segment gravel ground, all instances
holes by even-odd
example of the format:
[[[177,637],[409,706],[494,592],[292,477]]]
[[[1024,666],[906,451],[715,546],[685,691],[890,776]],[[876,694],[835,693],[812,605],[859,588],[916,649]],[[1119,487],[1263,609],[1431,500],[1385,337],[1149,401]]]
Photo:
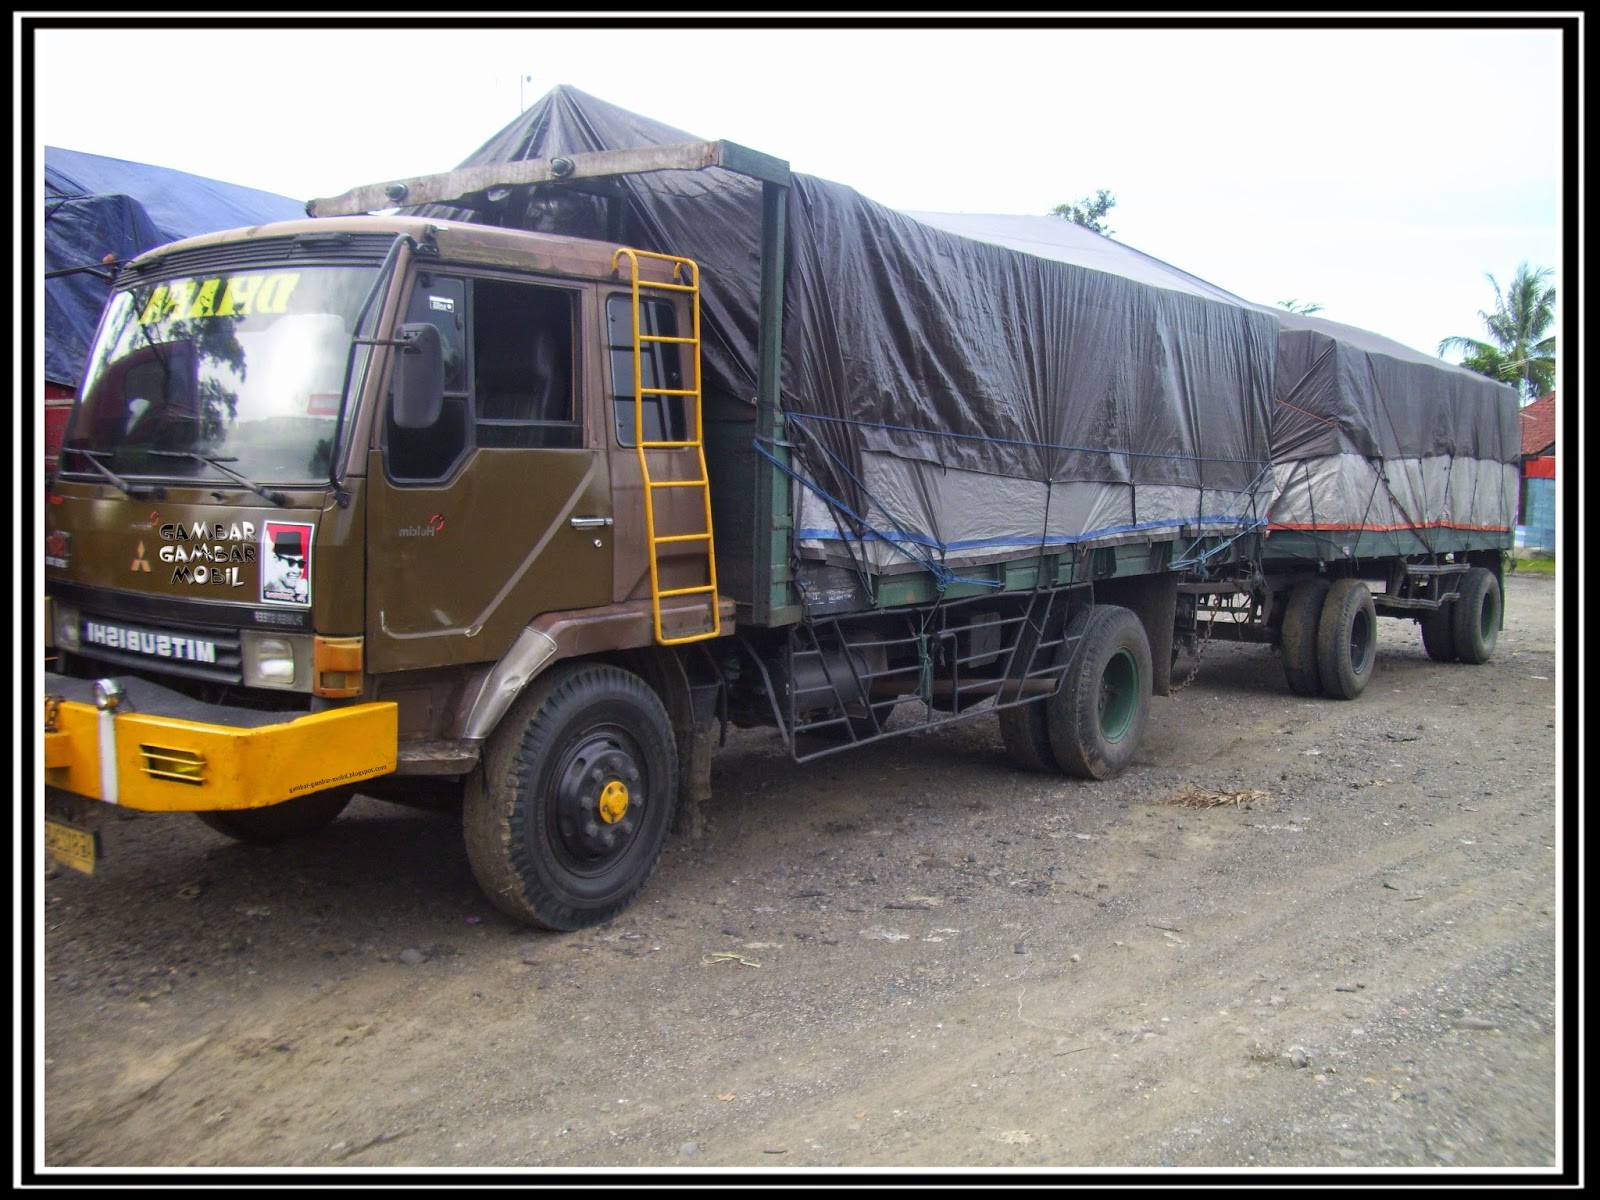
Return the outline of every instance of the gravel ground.
[[[562,936],[519,929],[482,899],[468,869],[456,819],[360,800],[327,832],[269,849],[235,845],[189,818],[128,817],[105,830],[105,864],[92,878],[63,870],[39,884],[37,1156],[41,1178],[76,1179],[88,1168],[315,1169],[337,1182],[482,1168],[552,1174],[636,1170],[674,1182],[729,1172],[759,1181],[873,1179],[913,1170],[1065,1179],[1112,1170],[1163,1175],[1371,1171],[1552,1180],[1571,1163],[1574,1038],[1560,977],[1576,838],[1557,805],[1556,590],[1549,579],[1512,576],[1496,658],[1482,667],[1430,663],[1411,622],[1382,621],[1378,674],[1355,703],[1292,697],[1269,648],[1210,646],[1190,687],[1156,702],[1143,751],[1122,778],[1095,786],[1021,772],[1005,758],[994,716],[803,765],[789,763],[770,733],[734,733],[717,760],[704,837],[675,839],[642,899],[609,926]]]

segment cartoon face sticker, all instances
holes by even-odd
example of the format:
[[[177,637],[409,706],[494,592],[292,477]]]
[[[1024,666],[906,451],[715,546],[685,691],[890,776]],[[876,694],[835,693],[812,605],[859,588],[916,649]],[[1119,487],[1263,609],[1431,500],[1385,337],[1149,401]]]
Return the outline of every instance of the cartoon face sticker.
[[[299,605],[304,606],[310,603],[309,561],[313,528],[308,525],[268,522],[264,525],[261,557],[261,598],[263,602]]]

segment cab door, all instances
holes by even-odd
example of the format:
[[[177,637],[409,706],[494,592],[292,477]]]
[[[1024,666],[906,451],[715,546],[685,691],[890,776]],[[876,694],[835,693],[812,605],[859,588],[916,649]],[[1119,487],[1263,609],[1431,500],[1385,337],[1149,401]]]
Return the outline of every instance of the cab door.
[[[445,363],[445,400],[438,420],[427,429],[402,429],[386,399],[369,462],[367,644],[371,670],[378,672],[496,660],[532,620],[544,613],[603,605],[611,602],[613,532],[609,468],[601,430],[584,413],[585,377],[595,369],[583,352],[591,294],[581,287],[540,280],[445,270],[419,272],[411,282],[405,321],[433,323],[440,331]]]

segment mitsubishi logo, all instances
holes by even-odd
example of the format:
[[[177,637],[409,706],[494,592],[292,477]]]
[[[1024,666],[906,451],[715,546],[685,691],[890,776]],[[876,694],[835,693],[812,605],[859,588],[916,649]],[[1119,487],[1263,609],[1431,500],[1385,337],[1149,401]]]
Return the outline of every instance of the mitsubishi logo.
[[[145,550],[142,540],[137,545],[136,552],[136,556],[131,565],[130,569],[133,571],[151,572],[151,567],[148,561],[145,557]]]

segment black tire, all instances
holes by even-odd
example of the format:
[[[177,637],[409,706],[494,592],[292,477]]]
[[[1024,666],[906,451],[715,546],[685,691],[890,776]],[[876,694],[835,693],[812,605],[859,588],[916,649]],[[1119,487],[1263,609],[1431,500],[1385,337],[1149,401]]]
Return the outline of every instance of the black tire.
[[[1291,591],[1286,606],[1280,637],[1280,656],[1288,686],[1295,695],[1314,696],[1321,693],[1317,656],[1317,630],[1330,586],[1329,580],[1318,578],[1297,584]]]
[[[341,814],[355,794],[352,788],[340,788],[304,795],[268,807],[203,812],[194,814],[208,827],[237,841],[259,845],[269,845],[312,832],[331,823]]]
[[[1363,692],[1372,675],[1376,660],[1377,614],[1370,591],[1364,581],[1344,577],[1334,582],[1328,592],[1318,624],[1317,643],[1317,666],[1323,694],[1332,699],[1353,700]]]
[[[1049,774],[1060,774],[1061,768],[1054,756],[1048,729],[1047,700],[1040,700],[1004,708],[998,712],[1002,741],[1009,758],[1019,766],[1031,771]]]
[[[1095,605],[1076,617],[1067,635],[1079,634],[1060,689],[1046,702],[1047,725],[1054,758],[1065,773],[1083,779],[1109,779],[1125,769],[1139,749],[1150,712],[1153,674],[1148,638],[1142,622],[1131,610],[1113,605]]]
[[[677,754],[671,723],[659,698],[639,677],[613,666],[576,664],[557,668],[535,682],[513,706],[490,739],[483,767],[469,778],[462,810],[466,850],[475,878],[497,908],[519,921],[548,929],[570,931],[603,922],[625,909],[653,874],[666,843],[677,795]]]
[[[1478,665],[1488,662],[1492,656],[1497,641],[1502,611],[1502,597],[1499,582],[1492,572],[1483,568],[1470,568],[1463,577],[1459,589],[1459,597],[1453,604],[1455,612],[1453,625],[1457,658],[1463,663]]]
[[[1443,663],[1458,661],[1454,630],[1455,612],[1455,601],[1447,601],[1423,617],[1420,622],[1423,644],[1428,657],[1434,661]]]

